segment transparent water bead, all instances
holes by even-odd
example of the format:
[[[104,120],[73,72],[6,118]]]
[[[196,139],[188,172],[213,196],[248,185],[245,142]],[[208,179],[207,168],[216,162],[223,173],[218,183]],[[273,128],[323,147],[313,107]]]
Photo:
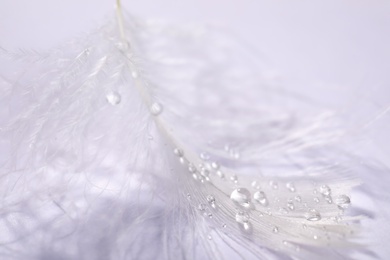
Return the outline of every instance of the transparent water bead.
[[[219,165],[217,162],[213,162],[212,161],[211,166],[213,169],[218,170],[220,166]]]
[[[234,190],[233,190],[230,196],[231,200],[237,204],[246,208],[250,207],[251,198],[251,194],[249,190],[245,188],[238,188]]]
[[[273,233],[278,233],[279,232],[279,228],[275,226],[273,229]]]
[[[133,71],[132,70],[131,75],[134,79],[136,79],[140,76],[139,75],[137,71]]]
[[[151,111],[152,115],[156,116],[162,113],[163,109],[163,106],[159,103],[156,102],[152,104],[150,108],[150,113]]]
[[[263,206],[267,206],[268,204],[268,200],[264,192],[260,191],[256,191],[253,196],[254,200]]]
[[[295,185],[293,183],[289,182],[287,183],[286,184],[286,188],[291,192],[295,192],[296,190]]]
[[[288,201],[287,206],[291,212],[292,211],[295,209],[295,204],[294,206],[293,202],[289,202]]]
[[[173,151],[173,152],[176,156],[181,157],[184,155],[182,150],[178,148],[175,148]]]
[[[118,105],[121,101],[121,96],[118,92],[114,91],[111,92],[106,95],[106,99],[109,104],[114,105]]]
[[[238,213],[237,211],[235,218],[237,222],[242,224],[250,222],[249,221],[250,217],[248,213],[244,211],[239,211]]]
[[[320,193],[324,196],[329,196],[331,194],[331,190],[329,186],[327,185],[322,185],[319,189]]]
[[[188,171],[191,173],[195,173],[197,171],[196,167],[192,164],[190,163],[188,166]]]
[[[203,211],[207,208],[206,207],[204,204],[200,203],[198,206],[198,210]]]
[[[210,155],[208,153],[204,152],[202,152],[202,154],[201,152],[199,156],[200,158],[201,159],[205,161],[209,160],[210,159]]]
[[[321,220],[321,216],[319,212],[318,211],[314,209],[310,209],[305,215],[306,219],[309,221],[317,221]]]
[[[276,189],[274,190],[278,189],[278,183],[275,181],[270,181],[269,185],[274,189]]]
[[[338,196],[335,200],[335,204],[341,209],[347,209],[349,206],[351,202],[349,197],[346,195],[342,195]]]
[[[207,199],[208,203],[214,208],[216,207],[215,202],[215,197],[211,195],[208,195],[206,199]]]
[[[260,189],[260,185],[256,180],[252,182],[251,185],[254,189]]]

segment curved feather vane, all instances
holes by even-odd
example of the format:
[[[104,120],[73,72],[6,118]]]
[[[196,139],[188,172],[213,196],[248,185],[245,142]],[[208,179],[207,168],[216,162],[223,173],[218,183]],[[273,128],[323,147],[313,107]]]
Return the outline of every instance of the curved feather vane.
[[[0,188],[2,198],[0,253],[3,259],[135,259],[323,259],[348,259],[349,254],[364,249],[358,244],[357,225],[360,217],[345,215],[351,202],[349,191],[359,183],[352,175],[360,169],[349,155],[340,148],[344,137],[343,126],[332,113],[305,101],[304,97],[294,96],[267,78],[265,68],[252,53],[220,31],[194,27],[174,27],[137,20],[128,16],[125,22],[119,17],[119,25],[110,23],[84,39],[69,43],[39,60],[34,52],[33,63],[27,61],[22,74],[1,76],[1,99],[6,105],[6,117],[2,115],[1,144],[6,156],[2,160]]]

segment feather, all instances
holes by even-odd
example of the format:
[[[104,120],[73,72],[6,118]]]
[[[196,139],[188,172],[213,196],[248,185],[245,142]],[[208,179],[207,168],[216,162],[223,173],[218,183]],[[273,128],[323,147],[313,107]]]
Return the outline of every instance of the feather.
[[[0,253],[3,259],[271,259],[351,259],[357,254],[372,257],[373,253],[360,239],[359,223],[370,217],[368,213],[351,208],[351,190],[360,184],[360,173],[381,167],[354,164],[360,159],[345,149],[346,127],[334,112],[307,102],[304,96],[293,95],[267,78],[264,66],[251,53],[230,37],[215,29],[198,27],[172,26],[140,20],[127,15],[123,17],[118,3],[117,23],[110,22],[85,38],[65,44],[47,56],[33,52],[30,59],[28,51],[18,54],[1,50],[7,56],[25,63],[17,76],[1,75],[1,98],[6,114],[1,119],[1,150],[6,151],[2,160],[0,188],[2,199],[0,223],[2,229]]]

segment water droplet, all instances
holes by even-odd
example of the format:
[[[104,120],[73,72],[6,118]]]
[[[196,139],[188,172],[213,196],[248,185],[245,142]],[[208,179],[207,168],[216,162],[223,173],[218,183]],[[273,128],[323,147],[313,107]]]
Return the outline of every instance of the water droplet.
[[[287,183],[286,184],[286,188],[291,192],[295,192],[296,190],[295,185],[293,183],[289,182]]]
[[[216,170],[219,169],[220,166],[219,165],[217,162],[212,162],[211,165],[212,168]]]
[[[287,206],[291,212],[292,211],[295,209],[294,203],[293,205],[293,202],[289,202],[288,201]]]
[[[238,213],[237,211],[235,218],[238,223],[243,223],[241,224],[249,222],[250,217],[248,213],[244,211],[239,211]]]
[[[181,164],[185,164],[186,162],[185,158],[181,157],[180,156],[179,161]]]
[[[249,208],[250,206],[251,198],[251,194],[248,189],[244,188],[238,188],[234,190],[233,190],[230,196],[231,200],[237,204],[246,208]]]
[[[205,161],[209,160],[210,159],[210,155],[208,153],[204,152],[202,152],[202,154],[201,152],[199,156],[200,158],[201,159]]]
[[[223,225],[222,223],[222,227],[225,228],[228,226],[224,223]]]
[[[331,190],[329,186],[325,185],[322,185],[319,189],[320,193],[324,196],[329,196],[331,194]]]
[[[211,235],[208,235],[208,240],[212,240],[212,239]]]
[[[204,168],[202,168],[200,172],[202,176],[207,177],[208,177],[210,173],[208,169]]]
[[[191,199],[191,195],[188,193],[187,194],[187,199],[190,200]]]
[[[298,196],[294,196],[296,197],[294,198],[296,202],[300,202],[299,203],[302,201],[301,196],[297,195]]]
[[[260,185],[259,184],[256,180],[252,182],[251,185],[254,189],[260,189]]]
[[[302,225],[303,229],[307,229],[307,225],[305,224]]]
[[[316,197],[312,200],[314,200],[314,202],[319,203],[320,201],[318,197]]]
[[[215,202],[215,197],[211,195],[208,195],[207,198],[207,200],[212,207],[215,208],[216,207]]]
[[[343,210],[348,208],[350,204],[350,198],[346,195],[342,195],[338,196],[335,200],[335,204],[341,209],[343,209]]]
[[[288,210],[285,208],[283,207],[279,209],[279,212],[284,215],[288,214]]]
[[[235,183],[238,183],[238,179],[236,175],[232,175],[230,178],[231,181]]]
[[[253,196],[254,200],[263,206],[267,206],[268,204],[268,200],[264,192],[260,191],[256,191]]]
[[[198,210],[203,211],[207,208],[206,207],[204,204],[200,203],[198,206]]]
[[[163,106],[159,103],[156,102],[152,104],[150,108],[150,113],[151,111],[152,115],[156,116],[160,114],[161,114],[161,113],[163,110]]]
[[[331,197],[329,196],[325,196],[325,199],[328,204],[332,204],[333,202]]]
[[[207,215],[210,219],[214,217],[213,216],[212,213],[208,213],[208,215]]]
[[[191,173],[195,173],[196,172],[196,168],[193,164],[189,163],[188,166],[188,171]]]
[[[269,185],[274,189],[278,189],[278,183],[274,181],[270,181]]]
[[[218,176],[222,179],[224,179],[225,176],[223,172],[219,170],[216,172],[217,176]]]
[[[313,237],[314,240],[317,240],[318,238],[317,234],[316,236],[315,234]]]
[[[114,91],[110,92],[110,93],[106,95],[106,98],[107,102],[111,104],[112,105],[118,105],[121,101],[121,96],[118,92]]]
[[[273,229],[273,233],[278,233],[279,232],[279,228],[275,226]]]
[[[183,156],[183,151],[181,149],[177,148],[176,147],[173,151],[173,152],[176,156],[181,157]]]
[[[310,209],[305,215],[306,219],[309,221],[317,221],[321,220],[321,216],[319,212],[318,211],[314,209]]]

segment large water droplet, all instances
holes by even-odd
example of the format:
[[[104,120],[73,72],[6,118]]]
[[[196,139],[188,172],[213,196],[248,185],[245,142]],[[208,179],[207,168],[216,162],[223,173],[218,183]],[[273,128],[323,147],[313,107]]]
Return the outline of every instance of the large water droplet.
[[[350,203],[351,202],[349,197],[346,195],[341,195],[339,196],[335,199],[335,201],[336,205],[341,209],[347,209],[349,207]]]
[[[150,108],[151,113],[155,116],[160,115],[163,110],[163,106],[159,103],[156,102],[152,104]]]
[[[238,188],[234,190],[233,190],[230,196],[231,200],[237,204],[244,207],[249,208],[250,206],[251,198],[251,194],[248,189],[244,188]]]
[[[121,101],[121,96],[118,92],[114,91],[110,92],[110,93],[106,95],[106,98],[107,102],[111,104],[112,105],[118,105]]]
[[[242,223],[243,224],[249,222],[250,217],[248,213],[244,211],[239,211],[238,213],[237,211],[235,218],[238,223]]]
[[[268,204],[268,200],[264,192],[260,191],[256,191],[253,196],[255,201],[262,205],[263,206],[267,206]]]
[[[329,196],[331,194],[331,190],[329,186],[325,185],[322,185],[319,189],[320,193],[324,196]]]
[[[305,215],[306,219],[310,221],[317,221],[321,220],[321,216],[319,212],[318,211],[314,209],[310,209]]]

